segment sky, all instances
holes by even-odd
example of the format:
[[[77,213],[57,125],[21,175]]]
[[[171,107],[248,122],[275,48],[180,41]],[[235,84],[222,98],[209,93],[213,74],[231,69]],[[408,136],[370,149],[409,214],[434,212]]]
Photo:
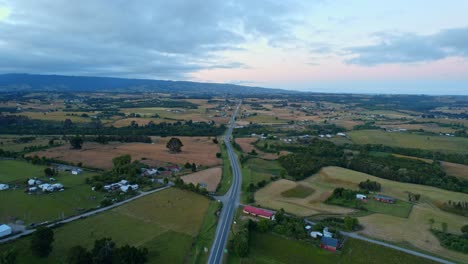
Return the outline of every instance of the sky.
[[[0,73],[23,73],[101,76],[216,82],[317,92],[443,94],[468,94],[468,1],[464,0],[391,0],[292,0],[288,1],[252,0],[144,0],[134,1],[112,0],[0,0]]]

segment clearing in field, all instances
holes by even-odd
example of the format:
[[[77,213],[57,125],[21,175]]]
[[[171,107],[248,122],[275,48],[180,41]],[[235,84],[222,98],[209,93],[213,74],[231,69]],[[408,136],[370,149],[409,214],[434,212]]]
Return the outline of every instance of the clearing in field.
[[[69,249],[77,244],[90,249],[96,239],[111,237],[120,247],[126,244],[146,247],[149,251],[149,263],[184,263],[194,240],[199,232],[204,216],[211,202],[206,198],[191,192],[171,188],[144,197],[101,214],[76,221],[54,229],[55,239],[51,255],[45,259],[37,259],[32,256],[29,248],[30,238],[23,238],[9,244],[0,245],[0,251],[10,248],[18,250],[18,263],[60,263],[64,262]]]
[[[186,184],[191,183],[195,185],[200,184],[200,187],[204,188],[208,191],[211,192],[215,192],[219,183],[221,179],[222,169],[221,167],[215,167],[208,169],[204,170],[183,176],[181,178]]]
[[[379,130],[358,130],[349,132],[348,135],[354,143],[361,144],[381,144],[391,146],[409,148],[425,149],[435,151],[457,153],[468,153],[468,138],[441,136],[429,136],[414,134],[403,132],[387,132]]]
[[[283,192],[280,194],[284,197],[307,198],[306,197],[314,193],[316,191],[312,188],[307,186],[301,185],[297,185],[297,186],[293,188]]]
[[[93,173],[85,172],[79,175],[73,175],[67,172],[60,172],[58,176],[54,176],[55,180],[64,185],[65,189],[63,192],[57,192],[46,194],[28,194],[24,192],[28,178],[37,177],[45,182],[49,179],[44,176],[44,170],[46,166],[33,165],[24,161],[6,160],[0,160],[0,183],[8,183],[12,188],[8,190],[0,191],[0,201],[15,201],[13,202],[0,202],[0,222],[12,222],[16,220],[22,220],[27,224],[53,220],[78,214],[88,209],[92,209],[98,207],[104,198],[104,194],[99,192],[94,192],[88,184],[85,184],[85,179],[94,175]]]
[[[152,137],[153,143],[119,143],[113,142],[105,145],[91,142],[84,142],[82,150],[72,150],[69,145],[62,146],[32,153],[29,155],[34,155],[43,156],[72,163],[77,163],[82,162],[84,166],[103,169],[110,169],[112,166],[112,159],[121,155],[130,154],[134,160],[142,160],[142,162],[151,166],[158,166],[164,163],[184,164],[187,162],[205,166],[215,166],[220,164],[220,160],[216,157],[216,153],[219,152],[219,146],[215,144],[207,137],[177,137],[183,142],[182,153],[170,153],[166,147],[166,143],[171,138]]]
[[[248,153],[254,150],[257,152],[257,156],[263,159],[272,160],[274,160],[281,156],[289,154],[289,152],[285,151],[280,151],[279,155],[276,154],[278,153],[271,153],[262,151],[256,148],[254,145],[255,142],[258,141],[258,138],[252,137],[248,137],[244,138],[236,138],[235,141],[241,148],[243,152]]]

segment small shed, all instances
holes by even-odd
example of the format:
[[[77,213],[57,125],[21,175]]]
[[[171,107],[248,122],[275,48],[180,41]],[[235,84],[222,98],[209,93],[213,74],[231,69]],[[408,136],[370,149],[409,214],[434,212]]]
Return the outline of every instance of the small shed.
[[[0,226],[0,237],[4,237],[9,235],[12,234],[12,228],[10,226],[3,224],[1,225]]]
[[[356,194],[356,199],[362,200],[366,200],[367,198],[367,196],[363,194]]]

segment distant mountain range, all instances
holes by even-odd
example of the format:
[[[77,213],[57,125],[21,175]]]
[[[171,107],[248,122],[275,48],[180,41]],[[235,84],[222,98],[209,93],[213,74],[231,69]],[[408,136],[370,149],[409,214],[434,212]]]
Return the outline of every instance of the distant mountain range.
[[[146,79],[130,79],[124,78],[102,77],[73,76],[55,75],[20,74],[0,74],[0,92],[11,91],[46,91],[69,92],[147,92],[202,94],[230,94],[234,95],[249,94],[268,94],[295,93],[297,92],[278,89],[244,86],[231,84],[213,83],[205,83],[185,81],[152,80]]]

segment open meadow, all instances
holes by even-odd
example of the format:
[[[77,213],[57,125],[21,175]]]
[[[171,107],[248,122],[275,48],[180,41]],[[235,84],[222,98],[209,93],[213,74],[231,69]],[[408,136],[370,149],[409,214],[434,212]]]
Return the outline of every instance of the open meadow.
[[[46,166],[33,165],[24,161],[8,160],[0,160],[0,183],[9,183],[12,188],[8,190],[0,191],[0,209],[0,222],[12,222],[18,219],[23,221],[27,224],[54,220],[78,214],[86,210],[95,208],[99,206],[104,194],[100,192],[94,192],[88,184],[85,184],[85,179],[96,174],[85,172],[78,175],[73,175],[68,172],[61,172],[55,177],[56,181],[64,185],[64,192],[56,192],[45,194],[29,194],[24,192],[28,178],[38,177],[40,179],[49,180],[43,176]]]
[[[387,132],[380,130],[358,130],[349,132],[348,135],[355,144],[379,144],[397,147],[414,148],[430,150],[435,151],[455,153],[468,153],[468,138],[441,136],[430,136],[413,134],[406,132]]]
[[[220,160],[216,157],[216,153],[220,151],[218,145],[214,143],[207,137],[178,137],[184,145],[181,153],[170,153],[165,144],[169,141],[170,137],[152,137],[153,143],[122,143],[112,142],[108,144],[101,144],[90,142],[85,142],[81,150],[74,150],[68,145],[52,148],[42,151],[30,153],[29,155],[36,155],[68,162],[77,163],[82,162],[84,166],[103,169],[110,169],[112,166],[112,159],[121,155],[130,154],[133,160],[142,160],[142,162],[151,166],[158,166],[164,163],[172,163],[181,165],[188,162],[206,166],[215,166],[220,164]]]
[[[9,248],[18,250],[18,263],[61,263],[65,260],[68,250],[75,245],[80,245],[90,249],[96,239],[111,237],[119,247],[126,244],[145,247],[149,249],[148,263],[185,263],[192,247],[192,243],[198,235],[210,203],[209,199],[191,192],[171,188],[141,198],[129,203],[106,212],[55,228],[54,232],[55,240],[53,244],[53,250],[50,256],[44,259],[38,259],[32,256],[29,249],[30,237],[23,238],[11,243],[0,245],[0,251]]]

